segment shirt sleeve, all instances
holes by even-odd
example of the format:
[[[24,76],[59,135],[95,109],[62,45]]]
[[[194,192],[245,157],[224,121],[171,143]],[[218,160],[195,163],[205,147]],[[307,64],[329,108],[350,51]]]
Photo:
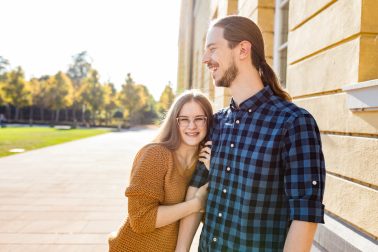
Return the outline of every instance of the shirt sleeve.
[[[325,164],[321,146],[321,142],[319,130],[313,117],[309,114],[305,114],[296,118],[291,124],[286,131],[283,152],[283,158],[285,166],[285,174],[284,176],[285,190],[288,200],[290,215],[290,220],[298,220],[319,223],[324,223],[324,205],[322,205],[325,182]]]
[[[196,168],[191,180],[190,185],[190,186],[199,188],[200,187],[206,183],[208,182],[208,175],[209,173],[205,166],[202,162],[198,162],[196,166]]]
[[[130,225],[133,231],[137,233],[146,233],[154,231],[156,222],[158,207],[164,199],[164,178],[166,174],[167,168],[169,165],[169,158],[165,153],[161,151],[162,146],[153,146],[151,147],[144,147],[147,149],[141,151],[137,156],[134,162],[130,180],[130,184],[127,188],[125,194],[128,198],[128,216],[130,221]]]

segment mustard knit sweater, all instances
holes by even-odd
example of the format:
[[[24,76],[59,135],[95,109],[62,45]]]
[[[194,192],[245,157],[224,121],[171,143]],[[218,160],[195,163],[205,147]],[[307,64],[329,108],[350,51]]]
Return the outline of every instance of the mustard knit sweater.
[[[179,226],[179,221],[160,228],[155,228],[158,206],[176,204],[184,201],[188,184],[190,180],[195,167],[195,163],[187,170],[180,168],[173,152],[161,145],[157,144],[151,144],[142,148],[136,156],[133,165],[130,178],[130,184],[125,193],[128,198],[128,216],[124,223],[117,232],[109,237],[109,251],[113,252],[130,251],[174,251],[176,244]]]

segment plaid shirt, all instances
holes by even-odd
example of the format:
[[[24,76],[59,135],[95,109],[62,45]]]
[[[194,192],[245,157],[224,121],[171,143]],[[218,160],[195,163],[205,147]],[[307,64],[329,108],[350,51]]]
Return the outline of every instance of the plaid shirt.
[[[222,110],[214,115],[214,125],[211,135],[213,143],[211,156],[210,172],[200,163],[197,167],[191,182],[191,186],[198,187],[209,181],[209,192],[203,229],[200,238],[199,251],[282,251],[288,230],[292,220],[299,220],[311,222],[323,223],[324,207],[322,203],[325,178],[325,166],[321,146],[319,130],[313,117],[303,109],[274,95],[270,87],[266,86],[263,90],[245,101],[237,108],[233,100],[228,108]]]

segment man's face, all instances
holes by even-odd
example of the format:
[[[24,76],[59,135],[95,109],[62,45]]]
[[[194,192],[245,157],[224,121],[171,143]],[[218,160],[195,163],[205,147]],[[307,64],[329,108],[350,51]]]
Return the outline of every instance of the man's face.
[[[219,87],[230,87],[233,80],[237,77],[238,73],[238,69],[235,63],[234,54],[233,49],[229,48],[227,40],[224,39],[223,34],[223,28],[213,27],[208,31],[207,35],[205,48],[205,52],[203,56],[203,63],[206,64],[211,72],[215,85]]]

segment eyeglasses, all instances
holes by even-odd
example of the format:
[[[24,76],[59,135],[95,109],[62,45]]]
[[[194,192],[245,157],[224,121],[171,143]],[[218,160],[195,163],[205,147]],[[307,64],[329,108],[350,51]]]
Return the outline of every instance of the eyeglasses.
[[[190,123],[192,122],[194,123],[196,127],[201,128],[205,126],[206,126],[207,118],[206,116],[198,116],[193,118],[195,119],[192,120],[188,117],[184,116],[180,116],[176,118],[177,122],[180,127],[185,128],[189,127]]]

